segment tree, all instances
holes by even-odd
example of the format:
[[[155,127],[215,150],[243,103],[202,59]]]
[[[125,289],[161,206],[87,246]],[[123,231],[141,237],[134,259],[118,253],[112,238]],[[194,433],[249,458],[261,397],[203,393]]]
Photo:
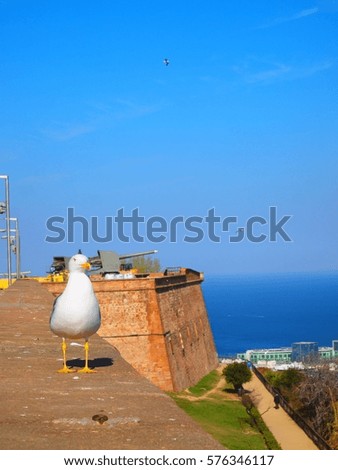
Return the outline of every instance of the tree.
[[[252,373],[245,363],[241,362],[242,363],[234,363],[230,364],[223,369],[223,374],[227,382],[228,383],[232,384],[237,392],[242,388],[243,384],[251,380],[252,376]]]
[[[273,371],[269,370],[264,374],[266,379],[277,389],[281,392],[288,397],[296,386],[300,384],[303,379],[304,375],[299,371],[291,368],[284,371]]]
[[[297,410],[303,417],[316,431],[320,435],[331,444],[332,448],[338,449],[338,374],[336,370],[330,370],[330,365],[324,365],[315,369],[306,371],[304,380],[299,384],[297,389],[298,403]]]
[[[148,256],[141,256],[129,259],[128,260],[127,258],[126,263],[132,263],[134,269],[135,268],[140,273],[160,272],[161,268],[159,259],[155,258],[151,258]]]
[[[338,368],[334,366],[333,361],[329,361],[333,363],[326,363],[318,364],[314,367],[301,371],[290,369],[282,372],[278,371],[268,371],[264,374],[267,380],[282,393],[283,398],[287,400],[292,408],[299,413],[308,424],[324,439],[328,442],[333,449],[338,449]]]

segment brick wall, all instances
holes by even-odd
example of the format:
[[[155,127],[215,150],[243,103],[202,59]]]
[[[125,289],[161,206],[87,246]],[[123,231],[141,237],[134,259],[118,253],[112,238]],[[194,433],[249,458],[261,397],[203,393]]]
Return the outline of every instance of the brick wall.
[[[166,336],[166,341],[173,382],[174,390],[181,390],[195,384],[205,375],[216,367],[218,362],[213,339],[201,290],[200,282],[179,285],[158,291],[158,296],[161,314],[165,331],[169,330],[171,334]]]
[[[167,390],[180,390],[193,385],[201,378],[217,366],[217,356],[200,285],[203,279],[199,272],[184,269],[184,273],[170,276],[153,276],[149,278],[142,278],[123,280],[93,280],[93,284],[100,306],[102,318],[102,324],[98,333],[117,348],[125,359],[137,370],[162,389]],[[63,283],[45,283],[49,290],[56,296],[66,287]]]

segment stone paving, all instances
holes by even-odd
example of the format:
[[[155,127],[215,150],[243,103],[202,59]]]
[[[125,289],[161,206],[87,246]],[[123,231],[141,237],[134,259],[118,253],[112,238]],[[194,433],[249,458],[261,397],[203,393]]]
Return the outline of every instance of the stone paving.
[[[90,364],[98,373],[88,374],[60,374],[56,372],[62,365],[61,340],[49,331],[49,316],[54,298],[38,281],[20,280],[0,295],[0,367],[1,389],[0,449],[153,449],[222,449],[221,445],[202,429],[176,405],[172,399],[139,374],[122,358],[117,350],[97,335],[90,338]],[[76,369],[83,367],[84,361],[83,341],[68,342],[67,360]]]

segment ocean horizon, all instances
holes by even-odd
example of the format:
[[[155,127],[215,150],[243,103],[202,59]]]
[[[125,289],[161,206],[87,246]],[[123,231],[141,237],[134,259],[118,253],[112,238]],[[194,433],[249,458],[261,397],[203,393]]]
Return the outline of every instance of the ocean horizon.
[[[293,273],[217,275],[211,274],[205,274],[205,281],[201,284],[218,355],[222,357],[230,357],[250,349],[267,348],[290,347],[293,342],[304,341],[315,341],[321,346],[331,346],[334,339],[338,339],[338,272]]]

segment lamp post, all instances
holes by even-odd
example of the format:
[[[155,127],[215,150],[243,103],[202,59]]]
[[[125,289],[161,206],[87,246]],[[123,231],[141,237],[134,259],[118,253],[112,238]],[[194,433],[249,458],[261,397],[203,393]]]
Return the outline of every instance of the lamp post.
[[[5,181],[5,204],[1,206],[2,210],[0,213],[2,213],[6,212],[6,223],[7,243],[7,266],[8,282],[8,286],[12,285],[11,284],[11,258],[10,235],[10,214],[9,191],[9,177],[6,175],[0,175],[0,179],[4,179]]]
[[[19,225],[18,218],[10,218],[10,222],[15,222],[15,228],[10,228],[10,233],[15,233],[15,235],[10,235],[10,243],[11,251],[15,254],[16,258],[16,279],[22,278],[21,277],[21,259],[20,244],[20,240]],[[0,238],[4,239],[7,239],[7,235],[5,235]],[[0,229],[0,232],[6,232],[6,229]]]
[[[15,245],[13,246],[15,250],[14,252],[16,256],[16,279],[19,279],[21,276],[21,261],[20,244],[20,240],[19,225],[18,218],[10,218],[10,222],[11,221],[15,222],[15,230],[14,228],[15,234]]]

